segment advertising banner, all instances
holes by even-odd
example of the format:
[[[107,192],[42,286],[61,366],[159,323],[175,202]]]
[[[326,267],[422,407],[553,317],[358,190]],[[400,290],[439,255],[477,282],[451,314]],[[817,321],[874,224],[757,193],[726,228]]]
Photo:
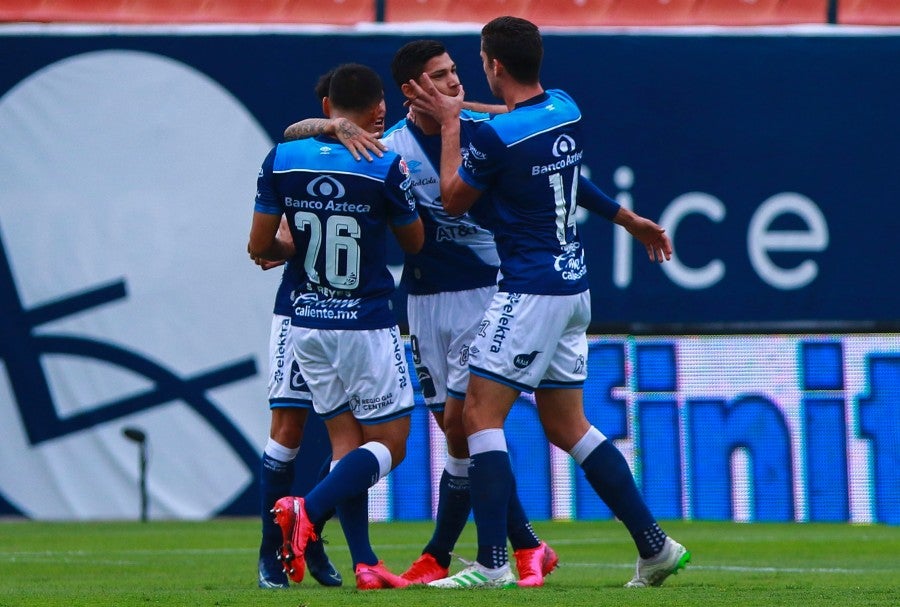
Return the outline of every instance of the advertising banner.
[[[900,222],[894,164],[900,156],[900,75],[883,67],[900,61],[900,35],[838,35],[822,29],[802,32],[546,33],[543,84],[568,90],[580,103],[588,142],[584,171],[618,202],[662,223],[675,241],[675,259],[654,266],[629,236],[600,217],[579,216],[592,285],[594,331],[624,336],[599,339],[592,346],[586,404],[592,421],[626,452],[650,504],[661,518],[900,521],[897,413],[900,293],[890,270],[892,236]],[[135,432],[142,431],[148,451],[149,511],[155,519],[256,513],[256,474],[269,423],[265,383],[269,326],[279,271],[261,272],[245,254],[259,164],[290,122],[322,113],[312,89],[319,75],[342,61],[374,66],[384,78],[389,124],[406,113],[388,69],[394,51],[412,38],[439,38],[448,44],[470,99],[491,101],[478,56],[478,32],[445,32],[9,27],[0,34],[0,276],[0,513],[47,519],[129,518],[137,513]],[[525,396],[508,423],[514,465],[525,455],[547,461],[517,480],[533,519],[609,517],[567,460],[544,441]],[[373,512],[382,519],[430,517],[443,455],[441,437],[419,408],[406,462],[374,489]],[[328,453],[321,425],[312,424],[301,457],[308,480]],[[744,334],[747,327],[778,327],[784,335]],[[395,308],[405,324],[404,294],[398,291]]]

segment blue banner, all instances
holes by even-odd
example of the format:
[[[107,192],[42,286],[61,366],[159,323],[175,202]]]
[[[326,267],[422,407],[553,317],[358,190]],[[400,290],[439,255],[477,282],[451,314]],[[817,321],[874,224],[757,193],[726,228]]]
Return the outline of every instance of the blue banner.
[[[640,248],[600,218],[586,218],[580,227],[587,250],[594,305],[594,322],[598,329],[632,324],[833,322],[897,324],[900,294],[885,275],[894,228],[900,224],[900,212],[892,203],[898,192],[893,165],[900,154],[900,118],[895,105],[900,93],[900,73],[883,67],[900,62],[900,35],[850,35],[821,28],[801,33],[690,33],[639,35],[615,33],[547,33],[542,84],[568,90],[582,106],[587,142],[585,164],[595,182],[621,202],[666,225],[675,244],[676,260],[660,267],[649,263]],[[376,68],[384,77],[390,122],[403,117],[402,99],[388,72],[394,50],[417,35],[328,33],[230,34],[123,34],[113,35],[0,35],[4,56],[17,58],[0,67],[0,95],[33,72],[72,55],[105,49],[129,49],[166,56],[205,73],[237,98],[275,142],[293,120],[321,113],[312,88],[319,74],[342,61],[362,61]],[[444,40],[457,64],[469,99],[491,100],[480,65],[477,33],[424,33]]]
[[[646,336],[600,338],[591,344],[586,400],[587,415],[625,454],[653,511],[661,518],[877,522],[900,523],[898,405],[900,397],[900,338],[880,330],[900,328],[900,290],[892,284],[893,237],[900,220],[894,164],[900,156],[899,77],[900,34],[864,35],[815,28],[804,30],[671,31],[666,34],[548,32],[543,85],[567,90],[581,103],[588,142],[584,166],[596,183],[623,204],[665,225],[675,244],[675,260],[656,266],[624,231],[597,217],[578,218],[588,257],[595,330]],[[268,433],[267,340],[278,273],[258,271],[245,254],[256,175],[266,153],[290,122],[322,113],[312,88],[320,74],[340,62],[359,61],[375,66],[385,80],[389,122],[404,117],[403,103],[387,69],[396,48],[421,34],[372,31],[45,28],[20,26],[0,30],[0,244],[0,513],[48,519],[123,518],[137,511],[135,446],[123,432],[139,428],[150,447],[149,510],[152,518],[195,518],[256,512],[258,459]],[[566,454],[547,446],[529,399],[521,397],[506,426],[521,495],[533,519],[610,517]],[[373,518],[425,519],[433,513],[444,452],[441,434],[423,407],[416,408],[407,461],[372,490]],[[444,40],[458,65],[469,99],[490,101],[479,58],[477,31],[424,34]],[[327,448],[320,423],[309,426],[298,479],[311,483]],[[785,334],[715,336],[750,326],[780,328]],[[849,335],[834,326],[870,329],[870,334]],[[395,310],[405,318],[404,294],[398,292]]]

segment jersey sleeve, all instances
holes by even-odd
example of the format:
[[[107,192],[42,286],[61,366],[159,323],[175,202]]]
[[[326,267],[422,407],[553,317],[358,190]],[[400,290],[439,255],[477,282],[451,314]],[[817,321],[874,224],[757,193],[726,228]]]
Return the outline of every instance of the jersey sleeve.
[[[578,205],[611,221],[620,209],[620,205],[601,190],[591,181],[580,174],[576,201]]]
[[[385,191],[388,202],[387,209],[387,214],[390,224],[397,226],[402,226],[414,222],[418,217],[416,198],[412,190],[408,167],[403,159],[398,156],[391,165],[385,180]]]
[[[462,162],[458,172],[462,180],[469,185],[479,190],[485,190],[490,186],[501,168],[499,160],[503,157],[501,151],[504,146],[494,130],[487,124],[480,124],[472,133],[468,146],[462,150]]]
[[[273,171],[274,161],[277,150],[277,145],[269,153],[263,162],[258,175],[257,182],[257,188],[254,207],[254,211],[266,214],[279,215],[282,213],[282,208],[274,190],[273,177]]]

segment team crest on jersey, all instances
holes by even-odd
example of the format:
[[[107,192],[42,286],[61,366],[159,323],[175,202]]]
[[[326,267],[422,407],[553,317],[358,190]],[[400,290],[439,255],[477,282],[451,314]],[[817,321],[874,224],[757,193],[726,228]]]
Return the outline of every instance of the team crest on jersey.
[[[345,193],[345,188],[338,180],[328,175],[322,175],[312,180],[307,186],[306,190],[309,195],[313,197],[326,198],[331,199],[344,197]]]
[[[408,163],[402,157],[399,162],[399,168],[402,174],[409,177],[411,171]]]
[[[562,158],[574,152],[577,147],[575,140],[570,136],[562,133],[556,140],[553,145],[552,149],[553,157]]]

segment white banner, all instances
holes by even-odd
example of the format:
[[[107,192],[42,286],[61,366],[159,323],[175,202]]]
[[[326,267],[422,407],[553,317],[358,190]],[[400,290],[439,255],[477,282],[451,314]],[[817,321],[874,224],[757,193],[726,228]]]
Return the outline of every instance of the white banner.
[[[217,83],[192,68],[162,56],[132,51],[103,51],[69,57],[31,75],[0,98],[0,248],[2,322],[0,351],[6,372],[0,372],[0,493],[21,513],[39,519],[133,518],[138,511],[138,446],[121,435],[126,426],[147,433],[149,509],[152,518],[205,518],[219,511],[250,487],[269,423],[264,380],[267,340],[278,270],[264,274],[251,263],[245,252],[258,166],[273,143],[244,107]]]

